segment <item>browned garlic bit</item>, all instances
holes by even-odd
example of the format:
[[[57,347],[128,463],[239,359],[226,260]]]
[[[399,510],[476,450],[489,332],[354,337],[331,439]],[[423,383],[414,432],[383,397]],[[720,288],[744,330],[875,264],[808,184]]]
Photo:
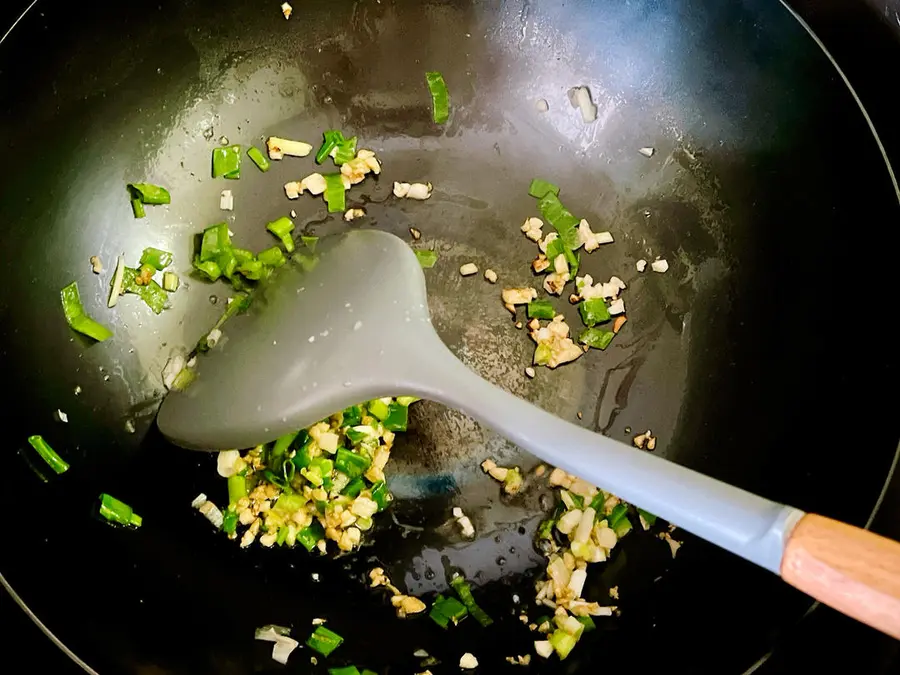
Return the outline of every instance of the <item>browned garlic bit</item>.
[[[426,609],[426,604],[416,597],[404,594],[395,586],[390,581],[383,568],[378,567],[373,569],[369,572],[370,584],[372,588],[383,586],[389,590],[392,594],[391,601],[392,606],[396,609],[397,617],[404,618],[409,615],[420,613]]]
[[[568,362],[574,361],[585,352],[569,337],[569,328],[564,319],[563,315],[558,315],[545,326],[541,326],[537,319],[532,319],[528,324],[530,336],[537,345],[534,354],[534,365],[546,365],[551,369]]]
[[[540,252],[537,257],[533,260],[531,266],[534,273],[542,273],[550,267],[550,262],[546,255]]]
[[[502,290],[501,297],[504,304],[513,306],[517,305],[526,304],[537,298],[537,292],[534,288],[528,287],[520,288],[506,288]]]
[[[347,210],[344,215],[344,219],[346,222],[350,222],[358,218],[364,217],[366,214],[365,210],[358,208],[353,208]]]
[[[683,543],[672,538],[669,532],[663,532],[658,535],[662,539],[669,545],[672,557],[675,558],[677,552]]]
[[[578,229],[579,246],[583,245],[585,250],[589,253],[597,249],[600,245],[605,244],[613,243],[613,236],[608,232],[593,233],[587,220],[581,219]]]
[[[100,257],[95,255],[96,256],[91,256],[89,261],[92,266],[92,272],[96,274],[100,274],[103,270],[103,266]]]
[[[285,2],[281,6],[282,12],[286,20],[289,19],[292,13],[292,7],[289,3]]]
[[[652,434],[649,428],[646,432],[634,436],[633,443],[637,448],[641,449],[645,448],[650,451],[655,450],[656,444],[656,438]]]
[[[420,240],[422,235],[421,231],[415,228],[409,228],[409,231],[413,239],[413,240],[417,241]]]
[[[459,665],[460,669],[474,669],[478,667],[479,663],[476,657],[472,654],[467,652],[460,658]]]

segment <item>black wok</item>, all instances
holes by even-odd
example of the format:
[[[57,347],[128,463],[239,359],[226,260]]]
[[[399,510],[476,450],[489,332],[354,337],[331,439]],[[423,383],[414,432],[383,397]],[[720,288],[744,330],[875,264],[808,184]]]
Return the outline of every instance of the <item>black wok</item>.
[[[539,491],[506,501],[476,467],[488,455],[531,466],[536,462],[459,415],[426,402],[419,405],[391,464],[396,504],[362,553],[332,561],[285,550],[240,551],[188,508],[196,493],[222,490],[211,457],[168,447],[152,425],[162,390],[158,375],[172,350],[195,343],[223,309],[224,289],[193,279],[159,318],[135,301],[104,309],[108,275],[92,276],[88,257],[136,256],[145,245],[169,248],[187,278],[193,233],[218,220],[219,182],[209,178],[209,153],[222,137],[249,145],[270,134],[315,141],[326,127],[353,131],[385,160],[385,176],[359,191],[372,225],[401,233],[414,224],[442,250],[442,262],[428,279],[436,327],[452,349],[486,377],[554,412],[619,438],[650,426],[667,457],[758,493],[855,524],[868,523],[895,458],[897,432],[888,377],[896,369],[893,334],[884,328],[896,302],[889,281],[898,212],[897,189],[872,128],[832,63],[799,23],[778,3],[631,2],[297,2],[287,22],[275,2],[162,2],[103,5],[36,1],[0,46],[3,160],[0,229],[5,287],[0,299],[0,344],[7,372],[6,461],[0,480],[10,516],[0,554],[3,583],[87,669],[105,673],[215,673],[282,672],[252,630],[266,623],[289,624],[302,640],[318,615],[347,640],[326,665],[356,663],[383,673],[418,673],[418,647],[444,661],[433,672],[453,672],[463,651],[475,651],[486,673],[512,669],[503,658],[529,652],[532,635],[518,620],[514,594],[527,603],[541,561],[530,541],[542,509]],[[772,576],[690,537],[674,561],[662,541],[637,533],[589,580],[589,595],[620,586],[622,616],[602,622],[564,664],[541,663],[540,672],[744,672],[792,634],[813,603]],[[630,285],[628,330],[612,349],[530,383],[521,373],[531,351],[486,284],[461,287],[455,269],[470,257],[489,264],[505,279],[526,281],[530,245],[516,230],[531,208],[526,185],[537,174],[562,183],[569,207],[616,233],[617,242],[587,267],[596,276],[622,274]],[[498,622],[488,631],[470,623],[446,634],[426,619],[398,621],[383,595],[365,589],[364,574],[377,561],[414,594],[441,591],[457,567],[480,585],[479,596]],[[269,243],[262,224],[296,208],[298,225],[319,235],[346,227],[312,200],[287,204],[280,186],[307,166],[283,161],[265,176],[248,170],[237,185],[234,231],[250,248]],[[77,278],[88,309],[117,332],[110,342],[93,346],[67,330],[57,291]],[[40,432],[72,462],[71,472],[42,484],[28,465],[25,438]],[[171,187],[173,204],[134,221],[123,185],[142,178]],[[145,517],[139,532],[113,530],[91,514],[102,490],[122,497]],[[423,71],[443,71],[455,106],[449,126],[432,125]],[[393,179],[430,179],[438,192],[429,204],[399,205],[387,199]],[[601,111],[597,122],[585,127],[565,98],[569,87],[589,84]],[[481,537],[466,545],[446,522],[455,504],[471,513]],[[637,276],[634,259],[665,255],[673,266],[665,276]],[[310,671],[308,650],[293,654],[287,671]],[[69,425],[53,422],[56,408],[69,414]],[[534,110],[537,98],[549,100],[549,114]],[[636,152],[643,145],[657,149],[650,160]]]

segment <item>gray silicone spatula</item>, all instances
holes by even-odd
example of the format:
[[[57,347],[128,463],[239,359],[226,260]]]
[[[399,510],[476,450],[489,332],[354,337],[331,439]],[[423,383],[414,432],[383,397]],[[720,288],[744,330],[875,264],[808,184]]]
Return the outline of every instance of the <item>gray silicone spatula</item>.
[[[416,395],[461,410],[535,455],[748,560],[782,576],[793,585],[840,610],[900,638],[900,545],[865,531],[765,499],[562,420],[489,383],[462,364],[441,341],[430,323],[424,275],[414,254],[402,240],[387,233],[371,230],[350,232],[320,241],[315,266],[307,272],[294,262],[281,270],[273,284],[259,291],[249,313],[226,324],[226,339],[199,363],[197,381],[184,392],[168,395],[157,418],[160,429],[174,443],[194,449],[249,448],[313,423],[351,405],[374,398],[395,395]]]

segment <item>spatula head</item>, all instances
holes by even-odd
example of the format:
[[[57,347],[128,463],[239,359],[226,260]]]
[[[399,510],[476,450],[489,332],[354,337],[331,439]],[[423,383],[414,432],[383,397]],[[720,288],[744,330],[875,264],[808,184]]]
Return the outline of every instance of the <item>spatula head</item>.
[[[212,450],[251,447],[304,427],[351,405],[377,397],[405,394],[410,363],[404,356],[419,338],[432,338],[423,272],[415,255],[406,243],[392,234],[373,230],[358,230],[320,240],[311,263],[290,262],[254,293],[253,303],[246,314],[231,319],[223,328],[223,337],[216,347],[198,359],[196,381],[185,391],[168,394],[158,416],[158,426],[169,440],[186,448]]]

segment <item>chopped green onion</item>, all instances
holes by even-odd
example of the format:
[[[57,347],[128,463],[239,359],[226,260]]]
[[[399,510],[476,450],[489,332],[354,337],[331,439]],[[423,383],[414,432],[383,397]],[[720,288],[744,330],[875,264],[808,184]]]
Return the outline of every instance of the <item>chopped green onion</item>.
[[[545,221],[549,223],[557,232],[563,243],[568,249],[573,250],[577,249],[580,243],[578,232],[579,219],[566,209],[555,194],[551,192],[539,200],[538,207]]]
[[[621,503],[615,506],[607,518],[608,527],[614,531],[619,539],[632,529],[631,524],[627,517],[627,511],[628,507]]]
[[[147,183],[131,183],[126,186],[131,194],[133,199],[139,199],[142,204],[149,204],[154,205],[169,204],[171,200],[169,192],[165,188]]]
[[[365,481],[361,478],[357,478],[350,481],[350,483],[346,486],[342,492],[342,494],[353,499],[354,499],[365,489],[366,485]]]
[[[362,675],[378,675],[377,673],[373,671],[368,669],[364,669],[361,674]]]
[[[156,270],[160,271],[172,264],[174,258],[173,253],[152,247],[144,248],[140,261],[140,265],[150,265]]]
[[[143,203],[139,198],[132,198],[130,201],[133,210],[133,214],[135,218],[144,218],[146,214]]]
[[[540,199],[551,193],[558,196],[560,189],[559,187],[547,181],[540,179],[533,179],[528,190],[530,196]]]
[[[433,107],[433,119],[435,123],[440,124],[446,123],[449,117],[449,95],[447,87],[443,77],[441,73],[436,71],[426,72],[426,81],[432,97]]]
[[[355,453],[345,449],[339,448],[336,454],[334,465],[337,470],[342,472],[351,478],[356,478],[363,475],[370,465],[372,461],[364,455]]]
[[[452,621],[455,626],[468,615],[468,611],[466,607],[455,598],[438,595],[429,613],[430,618],[441,627],[446,629]]]
[[[422,399],[418,397],[412,396],[396,396],[396,402],[404,406],[408,406]]]
[[[541,522],[538,529],[538,537],[541,539],[548,539],[552,538],[553,528],[566,510],[566,506],[561,500],[556,503],[554,510],[548,518]]]
[[[288,217],[282,217],[274,221],[267,224],[267,230],[269,231],[280,239],[288,253],[292,253],[295,247],[293,239],[291,235],[294,229],[294,224]]]
[[[384,426],[387,430],[394,431],[406,431],[408,423],[408,407],[399,403],[391,403],[388,407],[388,414],[383,420]]]
[[[234,505],[242,498],[247,496],[248,494],[247,480],[245,476],[238,474],[229,477],[227,481],[229,500],[229,505]]]
[[[70,467],[50,446],[40,435],[33,435],[28,438],[28,442],[57,474],[61,474],[67,471]]]
[[[316,154],[315,160],[316,164],[321,164],[344,139],[342,132],[338,130],[328,130],[323,133],[323,142]]]
[[[583,323],[589,328],[601,323],[608,322],[611,318],[606,304],[603,298],[593,298],[591,299],[582,301],[579,305],[579,310]]]
[[[642,519],[646,522],[648,526],[654,526],[657,520],[657,516],[649,512],[639,508],[637,508],[638,513]]]
[[[287,539],[288,534],[289,530],[288,526],[282,526],[279,530],[276,542],[279,546],[285,545],[284,544]]]
[[[580,343],[596,349],[605,350],[609,345],[615,336],[613,331],[604,330],[598,327],[592,327],[582,332],[579,336],[578,340]]]
[[[306,548],[309,553],[315,548],[320,540],[324,539],[324,530],[319,522],[315,521],[309,526],[300,531],[297,535],[297,541]]]
[[[577,642],[577,638],[561,629],[557,629],[548,638],[551,644],[561,660],[564,660],[572,650]]]
[[[238,521],[238,515],[236,511],[232,510],[228,510],[224,515],[222,529],[227,534],[232,534],[236,532]]]
[[[594,509],[594,510],[597,515],[598,519],[602,513],[604,504],[606,500],[606,496],[601,489],[597,493],[594,497],[590,503],[590,508]]]
[[[553,319],[556,313],[552,303],[546,299],[529,302],[527,308],[527,314],[529,318],[545,319],[548,320]]]
[[[138,515],[134,513],[132,508],[123,502],[103,492],[100,496],[101,503],[100,506],[100,514],[109,521],[118,524],[128,526],[140,527],[142,523],[142,518]]]
[[[336,146],[331,152],[335,165],[339,166],[348,162],[354,159],[356,155],[357,143],[357,137],[355,136],[338,143]]]
[[[387,418],[390,413],[389,403],[390,399],[375,399],[366,404],[371,415],[383,422]]]
[[[280,248],[274,246],[259,252],[257,257],[259,262],[268,267],[279,267],[285,264],[286,260],[285,257]]]
[[[250,146],[246,153],[254,163],[262,172],[266,172],[270,169],[271,165],[269,160],[259,149],[254,146]]]
[[[336,633],[320,625],[315,630],[305,644],[315,651],[327,657],[343,642],[343,638]]]
[[[470,586],[463,577],[457,576],[450,582],[452,586],[470,614],[483,626],[488,626],[494,622],[475,601]]]
[[[438,259],[438,253],[433,250],[428,250],[418,249],[414,251],[420,265],[424,269],[428,269],[434,267]]]
[[[303,507],[307,502],[306,498],[300,494],[280,494],[274,507],[277,510],[289,513],[294,513]]]
[[[584,627],[584,632],[588,632],[592,631],[596,629],[596,624],[590,616],[577,616],[576,618]]]
[[[216,281],[221,276],[222,272],[218,265],[213,261],[202,262],[199,257],[195,257],[193,264],[193,267],[207,277],[211,281]]]
[[[227,223],[225,221],[212,225],[204,229],[201,240],[200,257],[201,262],[206,262],[212,260],[216,260],[224,253],[232,248],[230,236]]]
[[[168,292],[176,292],[180,284],[180,279],[176,273],[167,271],[163,275],[163,288]]]
[[[380,511],[384,510],[393,498],[384,481],[379,481],[372,487],[372,498],[378,505]]]
[[[328,213],[339,212],[344,212],[346,209],[346,195],[341,173],[330,173],[324,175],[326,186],[324,195],[328,208]]]
[[[86,315],[80,297],[77,282],[73,282],[61,290],[61,301],[67,323],[71,328],[100,342],[104,341],[113,335],[111,330]]]
[[[301,236],[301,241],[311,252],[315,252],[315,251],[319,237],[313,236]]]
[[[361,424],[362,414],[361,406],[355,405],[345,409],[342,414],[342,426],[355,426]]]
[[[349,666],[333,668],[328,669],[329,675],[361,675],[360,671],[355,666],[351,665]]]
[[[277,474],[270,469],[263,469],[263,476],[267,481],[276,486],[282,489],[287,489],[288,487],[282,476]]]
[[[212,174],[214,178],[223,177],[227,179],[240,179],[241,155],[241,145],[232,145],[226,147],[214,148],[212,155],[212,160],[213,170]]]

